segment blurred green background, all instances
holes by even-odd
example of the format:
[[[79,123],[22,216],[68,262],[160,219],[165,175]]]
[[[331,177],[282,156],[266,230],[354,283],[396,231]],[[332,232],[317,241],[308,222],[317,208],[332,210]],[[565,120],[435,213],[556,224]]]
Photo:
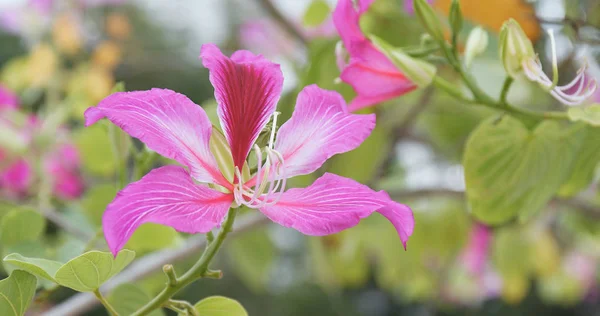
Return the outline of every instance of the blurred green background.
[[[292,230],[266,223],[229,239],[214,265],[225,272],[223,280],[200,280],[178,296],[193,302],[210,295],[224,295],[238,300],[254,316],[332,315],[357,316],[432,315],[600,315],[598,275],[600,252],[600,200],[594,174],[599,157],[583,173],[583,180],[570,182],[540,215],[521,225],[516,221],[494,228],[486,228],[482,238],[464,200],[463,151],[468,136],[480,122],[498,113],[462,104],[441,92],[428,87],[368,110],[378,114],[378,124],[373,134],[358,150],[333,158],[325,169],[388,191],[393,198],[413,208],[417,225],[405,252],[392,226],[380,216],[372,216],[354,228],[326,238],[306,237]],[[38,162],[42,156],[38,148],[53,148],[60,124],[69,142],[75,144],[81,160],[77,170],[85,188],[78,195],[64,199],[47,193],[46,173],[37,169],[33,186],[23,195],[3,194],[0,214],[44,204],[86,233],[81,237],[46,219],[39,233],[25,243],[12,244],[0,238],[3,256],[14,251],[68,260],[93,243],[105,250],[102,239],[97,233],[105,206],[114,198],[119,159],[114,158],[108,125],[83,128],[83,111],[109,94],[117,82],[123,82],[128,91],[164,87],[184,94],[214,115],[216,108],[212,87],[198,57],[201,44],[215,42],[227,53],[246,48],[282,64],[286,82],[278,110],[289,119],[298,92],[306,85],[316,83],[323,88],[340,91],[348,101],[355,97],[351,87],[336,80],[339,75],[334,52],[339,38],[329,16],[336,0],[224,0],[54,1],[49,13],[36,6],[45,1],[0,0],[0,83],[20,96],[20,113],[60,122],[52,129],[38,132],[38,147],[25,149],[27,160]],[[589,75],[599,78],[600,0],[540,0],[527,2],[518,0],[461,0],[469,29],[483,23],[491,37],[486,53],[474,62],[471,71],[485,91],[498,96],[505,75],[497,56],[499,26],[510,17],[520,20],[544,61],[549,58],[544,28],[559,27],[558,52],[561,73],[574,74],[582,57],[590,63]],[[423,30],[415,17],[404,11],[403,0],[378,0],[361,22],[363,29],[399,46],[418,46]],[[138,259],[153,252],[175,250],[189,237],[164,227],[146,224],[126,246],[136,251]],[[519,82],[508,97],[514,104],[534,109],[558,109],[559,104],[528,82]],[[50,299],[34,306],[30,315],[39,315],[74,296],[75,292],[62,288],[41,293]],[[149,295],[161,289],[165,277],[159,270],[134,284]],[[481,272],[470,272],[466,258],[472,250],[482,257]],[[200,253],[191,252],[180,258],[175,267],[182,272],[193,263]],[[305,186],[316,177],[312,175],[294,179],[292,186]],[[447,12],[447,0],[433,1],[441,17]],[[590,132],[589,147],[600,147],[597,130]],[[103,307],[96,306],[80,315],[105,315]],[[575,202],[561,198],[577,195]],[[142,152],[139,141],[131,144]],[[3,216],[3,226],[11,222]],[[439,64],[441,74],[448,70]],[[131,160],[124,167],[132,169]]]

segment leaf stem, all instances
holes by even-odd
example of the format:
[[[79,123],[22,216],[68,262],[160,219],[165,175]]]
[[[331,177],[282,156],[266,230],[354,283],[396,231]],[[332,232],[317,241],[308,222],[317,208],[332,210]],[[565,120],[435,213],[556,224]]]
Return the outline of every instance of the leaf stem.
[[[93,293],[107,310],[111,316],[119,316],[118,312],[113,308],[110,304],[103,296],[99,290],[100,289],[96,289]]]
[[[164,307],[172,309],[184,315],[195,316],[199,316],[199,314],[195,309],[190,303],[186,301],[176,300],[172,300],[170,299],[163,305]]]
[[[205,277],[215,277],[214,272],[208,270],[208,266],[222,245],[229,232],[231,232],[237,213],[237,209],[231,208],[229,211],[221,229],[218,234],[205,250],[200,259],[184,274],[180,277],[176,278],[175,283],[170,279],[165,288],[153,299],[139,310],[132,314],[132,316],[139,316],[146,315],[164,305],[172,296],[185,287],[198,279]]]

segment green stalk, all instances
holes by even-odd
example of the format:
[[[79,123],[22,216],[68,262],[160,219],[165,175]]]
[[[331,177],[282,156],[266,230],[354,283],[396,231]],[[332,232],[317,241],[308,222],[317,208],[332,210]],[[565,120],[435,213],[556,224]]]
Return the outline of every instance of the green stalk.
[[[132,314],[132,316],[138,316],[147,315],[151,312],[161,307],[169,301],[172,296],[191,283],[203,277],[211,277],[216,278],[220,277],[220,272],[209,271],[208,266],[222,245],[228,234],[232,229],[235,218],[237,214],[237,209],[232,208],[229,211],[221,229],[218,234],[208,246],[198,261],[184,274],[180,277],[174,280],[170,279],[165,288],[153,299],[139,310]]]
[[[93,292],[98,299],[106,309],[109,313],[112,316],[119,316],[118,312],[113,308],[110,304],[102,295],[99,290],[100,289],[97,289]]]

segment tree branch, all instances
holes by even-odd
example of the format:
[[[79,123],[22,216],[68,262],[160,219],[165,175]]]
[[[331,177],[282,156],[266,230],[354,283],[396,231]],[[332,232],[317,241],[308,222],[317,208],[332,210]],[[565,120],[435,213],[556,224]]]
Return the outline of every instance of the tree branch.
[[[271,17],[274,20],[288,33],[292,36],[299,42],[306,46],[308,45],[308,41],[298,28],[288,21],[272,2],[271,0],[256,0],[260,5]]]
[[[142,279],[154,273],[160,272],[163,265],[170,263],[174,263],[195,255],[205,247],[206,241],[203,235],[197,235],[186,240],[183,246],[177,249],[168,249],[155,252],[137,260],[124,271],[112,279],[102,286],[101,292],[107,293],[124,283],[128,283]],[[92,293],[79,293],[43,314],[45,316],[61,316],[82,315],[96,306],[99,302]],[[234,229],[229,236],[233,237],[266,224],[270,221],[264,216],[257,214],[254,216],[250,216],[240,217],[234,226]]]

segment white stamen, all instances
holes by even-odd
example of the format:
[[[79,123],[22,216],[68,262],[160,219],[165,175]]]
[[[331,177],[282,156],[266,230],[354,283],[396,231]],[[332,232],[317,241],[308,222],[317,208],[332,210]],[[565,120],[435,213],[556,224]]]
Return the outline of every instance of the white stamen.
[[[235,201],[240,205],[245,205],[251,208],[259,208],[275,204],[280,200],[281,196],[285,190],[286,180],[283,156],[275,150],[268,147],[265,148],[266,158],[264,165],[262,163],[262,151],[255,145],[254,150],[258,162],[257,165],[256,181],[253,189],[249,187],[245,186],[242,178],[241,171],[236,166],[235,173],[240,181],[235,185],[234,194]]]
[[[569,106],[577,106],[593,95],[597,87],[597,82],[593,79],[589,77],[590,81],[586,84],[586,80],[585,71],[588,67],[586,63],[578,72],[577,76],[569,83],[562,86],[557,86],[554,81],[550,80],[546,74],[544,73],[539,59],[537,57],[524,60],[522,64],[523,71],[527,78],[539,84],[544,88],[556,99],[562,103]],[[552,70],[555,71],[555,81],[558,81],[557,68]],[[576,86],[578,90],[569,92],[569,91]]]
[[[556,44],[554,34],[554,29],[549,29],[548,32],[550,39],[551,46],[552,60],[552,64],[553,76],[552,85],[550,89],[554,89],[557,86],[558,82],[558,66],[557,57]]]
[[[270,149],[273,149],[274,142],[276,129],[277,127],[277,118],[280,113],[281,112],[275,111],[273,114],[273,120],[271,133],[269,141],[269,145],[268,145]]]

